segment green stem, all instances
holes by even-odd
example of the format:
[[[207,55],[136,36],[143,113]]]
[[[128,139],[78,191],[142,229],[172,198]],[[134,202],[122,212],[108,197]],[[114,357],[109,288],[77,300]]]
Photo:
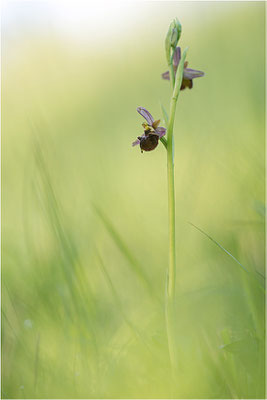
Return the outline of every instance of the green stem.
[[[168,187],[168,199],[169,221],[169,263],[167,276],[166,305],[165,311],[166,315],[166,323],[170,360],[173,374],[177,368],[177,360],[175,340],[175,317],[174,313],[175,297],[176,260],[175,241],[175,192],[174,169],[174,142],[173,131],[175,116],[176,106],[182,82],[185,58],[186,56],[187,48],[183,53],[177,72],[170,106],[170,114],[167,132],[167,165]]]

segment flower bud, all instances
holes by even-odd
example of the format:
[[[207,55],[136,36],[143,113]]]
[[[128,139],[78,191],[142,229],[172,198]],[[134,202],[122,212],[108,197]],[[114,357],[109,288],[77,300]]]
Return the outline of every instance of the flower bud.
[[[182,29],[181,25],[178,19],[176,17],[174,21],[173,20],[174,26],[172,31],[171,40],[171,45],[175,50],[180,38]]]
[[[165,41],[165,44],[166,56],[168,64],[170,64],[171,60],[171,48],[175,49],[178,43],[179,39],[181,35],[181,29],[182,31],[181,25],[177,18],[175,18],[171,23],[168,30]]]

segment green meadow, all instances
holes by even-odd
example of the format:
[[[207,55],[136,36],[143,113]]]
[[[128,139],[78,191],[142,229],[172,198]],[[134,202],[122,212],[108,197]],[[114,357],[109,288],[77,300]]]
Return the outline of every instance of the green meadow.
[[[26,2],[9,6],[3,11],[2,42],[2,368],[2,398],[14,399],[73,398],[177,398],[186,399],[265,398],[265,198],[265,2],[132,2],[118,32],[117,17],[107,23],[105,7],[94,35],[77,38],[67,26],[62,34],[46,15],[42,25],[42,8]],[[164,42],[169,23],[176,16],[182,24],[181,48],[188,46],[189,67],[205,71],[205,77],[194,80],[194,87],[180,92],[175,123],[176,244],[177,258],[175,325],[179,367],[175,374],[175,387],[173,392],[164,312],[166,277],[168,262],[168,218],[166,152],[161,142],[154,151],[141,154],[140,149],[130,145],[142,132],[142,119],[136,111],[137,106],[145,106],[162,125],[161,103],[169,111],[170,87],[160,76],[166,69]],[[30,6],[32,15],[23,23]]]

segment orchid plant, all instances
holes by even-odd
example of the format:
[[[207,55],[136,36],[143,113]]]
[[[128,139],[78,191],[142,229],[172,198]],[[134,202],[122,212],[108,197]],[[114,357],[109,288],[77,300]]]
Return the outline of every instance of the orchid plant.
[[[166,56],[169,70],[161,75],[164,80],[170,80],[171,88],[170,113],[169,118],[166,112],[164,116],[167,125],[167,129],[159,126],[161,120],[154,120],[150,112],[143,107],[138,107],[136,111],[147,121],[142,124],[145,132],[133,142],[132,146],[140,145],[141,153],[154,150],[158,145],[160,140],[167,150],[167,154],[168,201],[169,219],[169,262],[167,270],[167,284],[165,309],[169,354],[173,373],[178,366],[177,347],[175,343],[174,320],[176,265],[175,236],[175,191],[174,168],[174,137],[173,133],[177,101],[180,91],[187,88],[192,89],[193,85],[193,79],[204,76],[204,72],[188,68],[188,62],[185,61],[188,49],[186,47],[181,56],[181,48],[177,46],[179,40],[181,35],[181,25],[177,18],[171,22],[165,41]],[[167,132],[167,139],[164,137]]]

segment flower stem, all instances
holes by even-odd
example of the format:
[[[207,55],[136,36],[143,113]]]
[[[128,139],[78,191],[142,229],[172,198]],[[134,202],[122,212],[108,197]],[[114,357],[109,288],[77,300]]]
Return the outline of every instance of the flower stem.
[[[175,342],[175,316],[174,312],[175,298],[176,259],[175,242],[175,192],[174,169],[174,142],[173,131],[175,116],[177,102],[183,77],[184,63],[187,51],[187,48],[183,53],[180,61],[175,79],[175,82],[170,105],[170,114],[167,132],[167,166],[168,188],[168,199],[169,221],[169,264],[167,274],[167,284],[165,305],[166,323],[170,359],[173,376],[178,364],[176,347]]]

